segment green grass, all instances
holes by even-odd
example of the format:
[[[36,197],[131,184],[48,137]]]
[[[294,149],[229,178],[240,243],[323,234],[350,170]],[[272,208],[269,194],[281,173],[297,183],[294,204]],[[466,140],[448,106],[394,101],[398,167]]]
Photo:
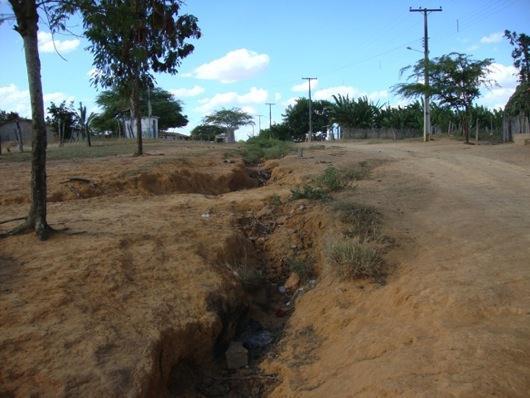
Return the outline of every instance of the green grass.
[[[281,158],[287,155],[292,149],[292,145],[287,142],[275,139],[271,139],[260,137],[249,138],[242,148],[241,151],[244,161],[250,164],[256,164],[264,160],[275,159]]]
[[[321,188],[327,192],[336,192],[341,190],[346,187],[346,182],[343,178],[340,171],[332,166],[328,166],[324,171],[322,175],[315,178],[314,182],[317,186]]]
[[[386,274],[386,269],[385,262],[382,256],[381,250],[374,245],[354,239],[349,240],[344,240],[336,243],[331,246],[328,252],[328,258],[330,262],[335,268],[339,276],[344,280],[359,279],[374,279],[378,281],[382,280]]]
[[[329,194],[320,187],[316,187],[306,184],[300,187],[297,187],[291,190],[291,199],[294,200],[304,199],[315,200],[319,200],[324,201],[330,198]]]

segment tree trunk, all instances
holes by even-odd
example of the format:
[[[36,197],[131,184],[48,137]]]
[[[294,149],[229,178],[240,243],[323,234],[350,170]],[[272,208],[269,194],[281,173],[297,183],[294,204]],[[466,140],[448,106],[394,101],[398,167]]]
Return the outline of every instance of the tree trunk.
[[[88,148],[89,147],[91,147],[91,142],[90,131],[88,127],[89,126],[86,126],[84,127],[87,139]]]
[[[19,121],[17,119],[16,124],[16,129],[17,139],[19,150],[19,152],[23,153],[23,139]]]
[[[141,114],[139,104],[139,85],[137,80],[133,82],[130,101],[132,116],[131,124],[134,122],[136,126],[137,150],[134,156],[139,156],[143,154],[143,143],[142,139],[141,118]]]
[[[468,110],[466,109],[462,119],[463,131],[466,145],[467,144],[469,144],[469,123]]]
[[[21,231],[33,228],[40,240],[46,239],[51,229],[49,227],[46,220],[46,195],[47,191],[46,178],[46,156],[47,138],[44,111],[43,96],[41,78],[41,68],[38,49],[38,41],[37,37],[38,23],[37,5],[35,0],[25,0],[21,2],[10,1],[17,19],[17,29],[23,40],[31,104],[32,120],[32,150],[31,173],[31,206],[25,223],[15,230]]]

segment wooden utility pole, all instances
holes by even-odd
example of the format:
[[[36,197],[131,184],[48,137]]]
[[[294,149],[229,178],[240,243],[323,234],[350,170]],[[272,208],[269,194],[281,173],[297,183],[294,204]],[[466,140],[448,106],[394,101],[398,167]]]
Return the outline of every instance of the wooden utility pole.
[[[271,110],[273,105],[275,105],[275,103],[267,103],[265,104],[269,106],[269,129],[271,128],[272,124],[272,110]]]
[[[261,132],[261,117],[264,115],[260,114],[255,116],[259,117],[258,118],[258,136]]]
[[[313,131],[312,126],[312,108],[311,87],[311,80],[315,80],[318,78],[314,77],[302,77],[303,80],[307,80],[308,81],[309,105],[309,132],[308,141],[311,142],[312,140]]]
[[[430,128],[430,107],[429,103],[430,97],[428,92],[429,88],[429,74],[428,70],[429,60],[428,33],[428,13],[433,12],[441,12],[443,8],[431,9],[419,7],[420,8],[415,9],[411,7],[409,9],[410,12],[422,12],[424,15],[424,84],[425,88],[424,99],[424,142],[429,141],[431,129]]]

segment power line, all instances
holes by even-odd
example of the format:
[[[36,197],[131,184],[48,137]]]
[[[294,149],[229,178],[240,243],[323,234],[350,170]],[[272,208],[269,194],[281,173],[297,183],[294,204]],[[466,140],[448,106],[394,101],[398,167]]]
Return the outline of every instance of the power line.
[[[309,96],[309,132],[308,141],[311,142],[313,133],[312,126],[312,108],[311,87],[311,81],[318,79],[315,77],[302,77],[303,80],[307,80],[308,82]]]

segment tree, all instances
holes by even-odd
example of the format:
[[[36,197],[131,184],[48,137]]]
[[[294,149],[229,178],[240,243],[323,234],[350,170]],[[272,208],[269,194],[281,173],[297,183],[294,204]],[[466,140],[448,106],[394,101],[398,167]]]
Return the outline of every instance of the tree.
[[[161,88],[155,87],[150,93],[150,99],[153,115],[159,117],[158,124],[159,128],[163,130],[170,128],[187,126],[188,121],[187,116],[183,114],[183,110],[181,101],[177,100],[171,93]],[[101,92],[96,99],[97,104],[102,108],[102,112],[98,116],[97,126],[103,125],[103,130],[114,128],[116,117],[130,110],[130,101],[126,94],[115,88]],[[139,106],[141,114],[147,114],[148,110],[147,89],[141,93]]]
[[[356,100],[354,99],[350,99],[348,95],[344,96],[339,94],[333,96],[334,103],[331,105],[330,112],[331,121],[345,127],[366,128],[370,128],[374,126],[380,107],[378,104],[374,104],[365,97],[361,97]]]
[[[491,87],[495,82],[488,78],[489,68],[493,61],[489,58],[482,60],[473,60],[468,55],[460,53],[451,53],[433,59],[429,64],[430,84],[428,88],[418,81],[423,78],[423,73],[425,65],[424,60],[420,60],[414,65],[403,68],[401,72],[412,70],[408,78],[417,81],[412,83],[403,83],[394,87],[395,91],[405,97],[418,97],[428,91],[431,97],[441,105],[452,109],[461,117],[466,143],[469,143],[469,113],[475,100],[480,94],[480,86]]]
[[[514,65],[519,71],[519,83],[525,83],[530,82],[530,36],[523,33],[518,34],[514,31],[505,30],[504,35],[508,40],[513,47],[512,54],[511,54],[514,61]]]
[[[141,128],[140,94],[145,90],[153,87],[155,81],[153,73],[163,72],[176,74],[183,59],[194,51],[194,46],[187,42],[188,38],[200,38],[200,30],[195,16],[187,14],[179,15],[182,4],[181,0],[89,0],[89,5],[83,9],[85,35],[91,43],[89,48],[94,54],[93,64],[97,71],[92,78],[93,84],[106,88],[118,88],[129,95],[131,118],[135,120],[138,144],[136,155],[141,155],[143,151]]]
[[[215,137],[225,132],[225,128],[215,125],[202,124],[197,126],[193,129],[190,134],[192,139],[196,140],[209,141],[215,141]]]
[[[47,123],[57,129],[57,131],[59,138],[59,145],[63,146],[64,140],[71,139],[73,134],[73,130],[77,127],[78,121],[78,115],[73,105],[73,101],[68,104],[64,100],[57,106],[53,101],[47,109],[48,115],[46,119]]]
[[[284,141],[290,140],[293,138],[292,131],[287,124],[288,123],[278,123],[272,124],[271,128],[262,129],[259,135],[259,137],[270,139],[278,139]],[[305,133],[301,138],[302,142],[305,137]],[[307,118],[307,113],[306,116]]]
[[[237,129],[243,126],[254,124],[252,116],[238,108],[233,108],[231,109],[222,109],[213,113],[213,114],[206,116],[203,120],[204,124],[220,126],[224,128],[226,133],[227,142],[235,142],[235,138],[234,134]]]
[[[7,121],[16,120],[20,118],[19,114],[16,112],[9,112],[1,110],[0,111],[0,123],[7,122]]]
[[[286,125],[288,129],[288,137],[283,138],[277,137],[274,138],[285,139],[304,140],[309,130],[308,111],[309,113],[309,100],[305,98],[298,98],[294,104],[287,107],[284,114],[282,115],[283,121]],[[314,132],[325,132],[330,123],[330,112],[331,102],[324,100],[318,100],[316,101],[312,101],[312,123]]]
[[[16,24],[14,28],[20,35],[23,41],[31,104],[32,124],[32,149],[31,172],[31,206],[27,217],[24,223],[7,234],[14,234],[34,230],[39,239],[43,240],[47,238],[51,230],[46,219],[46,196],[47,192],[46,177],[46,154],[47,140],[42,87],[41,76],[41,68],[37,37],[39,17],[39,8],[43,9],[50,21],[50,28],[53,33],[57,29],[64,28],[63,21],[75,9],[70,3],[55,1],[17,0],[8,0],[15,15]]]
[[[78,126],[86,138],[88,147],[91,147],[91,125],[96,115],[94,112],[87,116],[87,111],[86,107],[80,101],[77,116]]]

